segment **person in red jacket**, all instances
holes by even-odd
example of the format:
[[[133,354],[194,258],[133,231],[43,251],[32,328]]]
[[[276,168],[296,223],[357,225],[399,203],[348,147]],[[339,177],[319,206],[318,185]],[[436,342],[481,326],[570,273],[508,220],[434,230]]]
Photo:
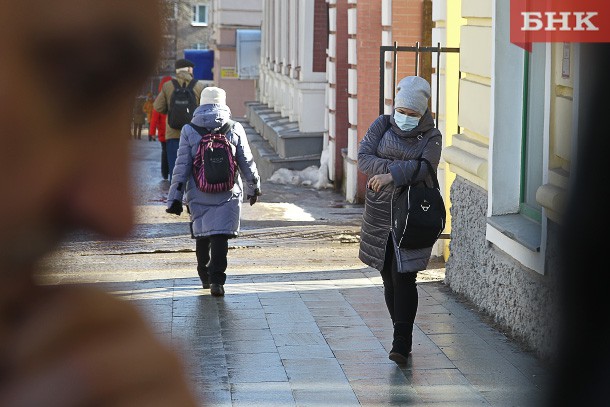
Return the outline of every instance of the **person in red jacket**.
[[[161,159],[161,173],[164,180],[167,180],[169,175],[169,168],[167,154],[165,134],[166,126],[166,114],[160,113],[154,109],[152,109],[152,114],[149,127],[149,133],[150,137],[158,136],[158,139],[162,146]],[[165,76],[161,79],[158,90],[160,94],[163,84],[171,80],[171,76]]]

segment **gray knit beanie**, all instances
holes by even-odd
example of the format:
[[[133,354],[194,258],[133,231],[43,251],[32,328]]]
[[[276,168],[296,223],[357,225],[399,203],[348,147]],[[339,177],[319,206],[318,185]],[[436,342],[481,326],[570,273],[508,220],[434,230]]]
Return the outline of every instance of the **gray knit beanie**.
[[[431,91],[430,84],[424,79],[418,76],[409,76],[402,79],[397,86],[397,93],[394,102],[394,108],[404,107],[415,111],[422,115],[423,115],[427,109]]]

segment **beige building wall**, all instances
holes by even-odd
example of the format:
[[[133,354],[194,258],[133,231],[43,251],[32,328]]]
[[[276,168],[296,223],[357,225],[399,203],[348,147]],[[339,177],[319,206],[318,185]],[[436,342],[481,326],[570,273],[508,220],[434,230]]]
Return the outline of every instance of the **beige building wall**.
[[[212,27],[211,41],[214,52],[214,83],[227,91],[227,102],[234,117],[243,117],[246,113],[245,102],[256,100],[256,79],[239,79],[237,72],[236,41],[236,29],[257,29],[261,28],[263,0],[213,0],[211,21]]]
[[[491,86],[492,17],[491,0],[462,0],[461,11],[461,17],[466,20],[460,31],[460,50],[459,67],[461,74],[459,85],[459,109],[458,124],[461,130],[459,134],[454,134],[456,128],[446,127],[446,133],[452,135],[444,144],[443,159],[449,166],[450,171],[487,190],[488,170],[488,158],[490,131]],[[439,32],[438,37],[443,37]]]
[[[265,103],[290,121],[298,122],[300,132],[324,132],[326,128],[326,103],[325,99],[327,82],[325,72],[315,72],[312,62],[314,51],[314,0],[263,0],[264,19],[262,23],[261,62],[259,90],[261,103]]]
[[[446,264],[445,283],[454,291],[464,295],[489,314],[511,334],[521,339],[541,356],[548,357],[553,353],[554,294],[562,216],[578,130],[578,82],[574,77],[586,75],[578,60],[580,44],[534,43],[532,53],[510,43],[510,3],[503,0],[461,0],[461,17],[467,21],[460,29],[459,129],[446,143],[442,154],[450,173],[455,175],[451,188],[452,220],[450,254]],[[449,11],[455,0],[438,0],[447,6],[447,17],[437,19],[437,37],[442,38],[441,31],[453,21]]]

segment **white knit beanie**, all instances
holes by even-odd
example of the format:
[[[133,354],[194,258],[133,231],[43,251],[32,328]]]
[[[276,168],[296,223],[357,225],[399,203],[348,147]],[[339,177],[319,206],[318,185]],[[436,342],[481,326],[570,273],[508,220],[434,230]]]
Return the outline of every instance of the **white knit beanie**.
[[[422,115],[426,112],[431,92],[430,84],[424,79],[418,76],[409,76],[402,79],[397,86],[397,93],[394,102],[394,108],[398,108],[401,107],[410,109],[415,111]]]
[[[200,105],[209,104],[217,104],[226,105],[226,92],[222,88],[214,87],[207,87],[203,89],[200,98]]]

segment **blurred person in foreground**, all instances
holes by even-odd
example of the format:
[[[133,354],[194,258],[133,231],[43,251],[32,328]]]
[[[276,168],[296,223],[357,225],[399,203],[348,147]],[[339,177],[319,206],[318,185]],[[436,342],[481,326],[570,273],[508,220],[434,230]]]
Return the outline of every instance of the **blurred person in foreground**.
[[[134,306],[98,289],[76,285],[44,285],[36,283],[40,270],[39,260],[51,252],[66,233],[77,228],[88,228],[109,238],[119,238],[127,235],[132,227],[132,208],[129,167],[129,133],[134,98],[155,65],[160,45],[159,2],[152,0],[59,0],[51,2],[39,0],[4,1],[0,21],[0,97],[3,147],[0,151],[0,168],[7,176],[3,185],[6,192],[0,211],[0,407],[113,406],[130,407],[197,406],[188,383],[180,359],[156,337]]]
[[[608,390],[610,383],[610,324],[608,298],[610,275],[608,271],[607,241],[604,237],[609,225],[607,212],[608,204],[604,197],[607,184],[603,175],[608,172],[607,157],[610,145],[605,117],[610,108],[608,96],[610,92],[610,43],[580,43],[579,48],[580,72],[578,92],[580,117],[578,124],[577,145],[570,174],[570,184],[567,204],[562,225],[559,258],[559,307],[556,316],[560,324],[558,348],[556,358],[551,368],[552,385],[547,406],[577,406],[598,407],[610,405]]]

